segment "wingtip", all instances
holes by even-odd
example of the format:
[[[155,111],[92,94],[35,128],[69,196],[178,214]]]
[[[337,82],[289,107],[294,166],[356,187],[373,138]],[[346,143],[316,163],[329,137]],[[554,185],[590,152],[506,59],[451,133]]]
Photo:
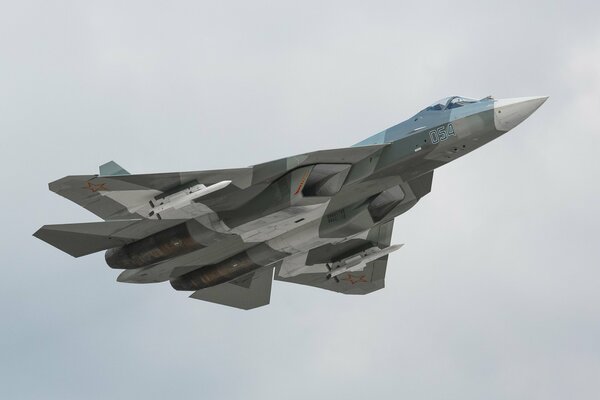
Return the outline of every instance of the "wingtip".
[[[41,227],[33,233],[32,232],[32,236],[37,238],[40,239],[40,235],[39,237],[41,231],[43,230],[45,226],[43,226]]]

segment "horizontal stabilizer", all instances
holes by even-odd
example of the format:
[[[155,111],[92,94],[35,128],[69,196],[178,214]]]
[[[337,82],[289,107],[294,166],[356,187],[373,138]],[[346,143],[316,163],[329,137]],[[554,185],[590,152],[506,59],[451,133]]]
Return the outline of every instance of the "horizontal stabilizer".
[[[119,221],[112,221],[85,223],[45,225],[32,235],[65,252],[75,257],[79,257],[126,244],[138,240],[183,222],[179,220],[123,220]]]
[[[190,295],[191,298],[207,301],[214,303],[247,310],[255,308],[269,304],[273,277],[273,267],[267,266],[256,271],[251,274],[231,282],[222,284],[197,291]]]

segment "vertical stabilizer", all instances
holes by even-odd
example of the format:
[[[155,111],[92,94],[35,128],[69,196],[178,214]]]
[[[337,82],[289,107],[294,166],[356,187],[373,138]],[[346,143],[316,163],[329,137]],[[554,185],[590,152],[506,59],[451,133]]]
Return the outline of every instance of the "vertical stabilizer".
[[[130,175],[130,173],[115,162],[111,161],[104,164],[99,167],[100,176],[109,176],[126,175]]]

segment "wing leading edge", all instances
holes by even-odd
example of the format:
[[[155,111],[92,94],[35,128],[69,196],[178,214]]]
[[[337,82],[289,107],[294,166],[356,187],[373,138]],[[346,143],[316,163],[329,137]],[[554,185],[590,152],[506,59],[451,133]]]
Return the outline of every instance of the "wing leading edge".
[[[107,249],[121,246],[143,238],[181,223],[181,220],[146,220],[139,219],[135,220],[106,221],[85,223],[45,225],[32,235],[75,257],[83,256]]]

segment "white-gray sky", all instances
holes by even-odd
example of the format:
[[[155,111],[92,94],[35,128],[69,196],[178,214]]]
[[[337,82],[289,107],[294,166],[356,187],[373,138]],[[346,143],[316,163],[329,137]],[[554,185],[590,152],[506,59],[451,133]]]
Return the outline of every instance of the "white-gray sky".
[[[600,392],[600,239],[599,227],[600,69],[600,7],[596,1],[409,2],[389,1],[232,1],[102,1],[0,1],[0,209],[2,213],[0,303],[0,397],[9,399],[260,398],[509,399],[597,399]],[[117,283],[101,254],[75,259],[30,236],[42,224],[97,220],[93,215],[46,190],[48,182],[69,174],[91,173],[112,158],[134,173],[238,167],[313,150],[348,146],[404,119],[439,97],[451,95],[508,97],[549,94],[550,100],[522,125],[495,142],[435,172],[433,192],[395,223],[394,242],[407,244],[390,258],[385,289],[362,298],[275,282],[271,305],[248,313],[189,299],[166,284],[137,286]]]

